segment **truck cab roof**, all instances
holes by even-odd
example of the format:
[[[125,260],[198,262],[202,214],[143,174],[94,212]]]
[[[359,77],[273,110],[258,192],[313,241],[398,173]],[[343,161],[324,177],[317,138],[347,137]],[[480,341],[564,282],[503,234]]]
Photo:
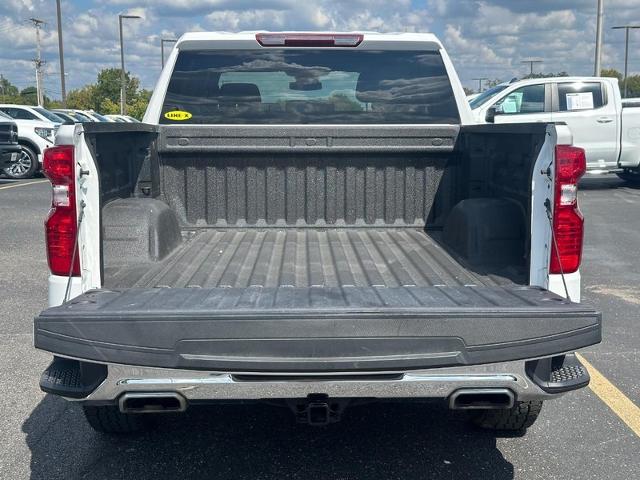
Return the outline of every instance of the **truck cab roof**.
[[[177,42],[176,49],[181,50],[201,49],[209,47],[206,43],[211,43],[210,48],[218,49],[243,48],[241,49],[253,48],[258,49],[263,47],[256,38],[261,35],[276,36],[306,36],[310,38],[326,36],[337,36],[346,37],[360,35],[363,41],[357,46],[362,49],[373,48],[394,49],[400,47],[404,49],[439,50],[443,48],[441,43],[436,36],[430,33],[389,33],[367,32],[341,32],[319,31],[285,32],[259,31],[244,31],[239,33],[225,32],[195,32],[185,33]],[[331,47],[314,45],[309,41],[309,48],[335,48],[340,46]],[[287,45],[282,45],[278,48],[287,48]]]

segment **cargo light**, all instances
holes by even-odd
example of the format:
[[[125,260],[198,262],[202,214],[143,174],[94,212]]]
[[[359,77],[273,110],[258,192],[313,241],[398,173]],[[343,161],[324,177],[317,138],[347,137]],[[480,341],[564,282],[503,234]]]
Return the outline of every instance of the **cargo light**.
[[[556,150],[555,187],[555,203],[553,215],[553,232],[555,240],[552,244],[550,263],[550,274],[566,274],[576,272],[580,266],[583,247],[584,227],[584,219],[579,209],[577,196],[579,179],[586,173],[586,159],[584,149],[565,145],[557,145]]]
[[[275,47],[279,46],[290,47],[358,47],[365,37],[361,34],[326,34],[304,33],[258,33],[255,38],[259,44],[264,47]]]
[[[80,264],[76,241],[77,235],[77,221],[76,208],[74,147],[69,145],[55,146],[45,150],[43,164],[43,171],[52,184],[52,201],[51,208],[45,222],[46,244],[49,267],[52,274],[64,276],[80,276]]]

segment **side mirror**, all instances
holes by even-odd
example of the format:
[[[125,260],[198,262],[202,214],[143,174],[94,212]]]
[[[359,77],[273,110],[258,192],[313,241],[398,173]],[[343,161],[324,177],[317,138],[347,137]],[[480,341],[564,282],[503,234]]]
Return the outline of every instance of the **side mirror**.
[[[489,108],[488,109],[486,113],[485,119],[487,123],[495,123],[495,117],[501,113],[502,113],[500,108],[493,106]]]

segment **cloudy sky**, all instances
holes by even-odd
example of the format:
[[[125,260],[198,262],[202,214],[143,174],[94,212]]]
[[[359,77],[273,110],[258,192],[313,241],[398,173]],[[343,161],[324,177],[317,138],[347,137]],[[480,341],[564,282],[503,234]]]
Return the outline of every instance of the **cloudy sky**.
[[[528,67],[520,63],[524,58],[544,58],[545,63],[539,68],[546,72],[565,70],[574,75],[592,75],[597,0],[235,0],[63,0],[62,5],[67,89],[75,88],[94,81],[100,68],[119,66],[118,13],[125,12],[144,16],[143,20],[128,20],[125,28],[127,69],[140,78],[144,87],[152,88],[160,69],[160,38],[176,37],[186,31],[205,30],[239,31],[260,29],[281,30],[337,30],[428,31],[438,34],[451,55],[464,84],[470,87],[478,86],[472,79],[479,77],[507,79],[527,73]],[[35,31],[28,19],[35,16],[47,22],[43,32],[43,57],[47,61],[45,86],[50,97],[60,96],[55,0],[0,0],[0,73],[22,88],[34,83]],[[603,66],[623,69],[624,34],[620,31],[612,31],[611,26],[629,23],[640,24],[639,0],[605,0],[605,43]],[[632,35],[630,70],[640,74],[640,30]]]

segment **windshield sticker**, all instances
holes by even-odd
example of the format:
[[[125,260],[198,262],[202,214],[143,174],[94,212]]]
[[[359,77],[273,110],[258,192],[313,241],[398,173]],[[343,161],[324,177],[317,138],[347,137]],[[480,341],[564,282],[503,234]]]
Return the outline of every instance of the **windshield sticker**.
[[[184,121],[190,119],[193,115],[189,112],[178,110],[174,110],[165,113],[164,116],[166,119],[176,121]]]
[[[578,93],[570,93],[566,94],[567,110],[571,111],[574,110],[579,110],[594,109],[594,103],[593,92],[580,92]]]

